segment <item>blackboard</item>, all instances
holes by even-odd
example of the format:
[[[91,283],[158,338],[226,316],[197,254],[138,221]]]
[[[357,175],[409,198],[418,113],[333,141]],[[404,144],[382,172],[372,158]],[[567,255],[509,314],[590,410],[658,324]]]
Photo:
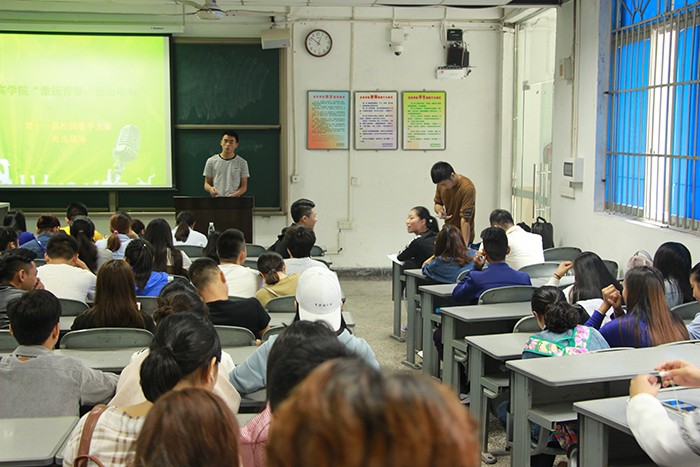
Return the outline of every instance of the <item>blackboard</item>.
[[[117,191],[119,208],[173,208],[173,196],[205,196],[203,171],[206,158],[221,151],[220,143],[222,130],[233,126],[240,136],[240,144],[236,152],[248,162],[251,175],[245,196],[256,196],[256,207],[280,207],[280,51],[276,49],[263,50],[259,44],[240,44],[182,43],[175,41],[172,46],[174,98],[173,107],[173,169],[174,189],[147,190],[126,189]],[[81,190],[1,189],[0,200],[10,202],[13,209],[38,208],[62,212],[72,201],[80,201],[93,209],[107,209],[109,204],[108,192],[97,189],[93,191]],[[265,127],[256,130],[256,124]],[[237,130],[236,126],[246,126]]]

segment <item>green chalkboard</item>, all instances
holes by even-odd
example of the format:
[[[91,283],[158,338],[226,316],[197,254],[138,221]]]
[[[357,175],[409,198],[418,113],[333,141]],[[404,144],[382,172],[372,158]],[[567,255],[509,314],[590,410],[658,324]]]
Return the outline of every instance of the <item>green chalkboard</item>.
[[[280,122],[280,53],[278,49],[263,50],[259,44],[213,43],[182,43],[175,40],[172,44],[174,97],[173,108],[173,179],[176,186],[172,189],[136,190],[132,189],[118,190],[118,207],[123,208],[173,208],[173,196],[205,196],[203,171],[206,158],[221,151],[220,143],[222,130],[233,126],[245,126],[245,129],[236,129],[240,138],[240,144],[236,152],[247,160],[251,175],[246,196],[256,196],[256,207],[269,207],[276,208],[280,206],[280,128],[255,129],[249,126],[260,125],[278,127]],[[109,199],[107,190],[84,190],[2,189],[0,193],[0,201],[8,201],[14,209],[31,209],[62,210],[73,201],[81,201],[94,210],[108,208]],[[195,125],[183,129],[181,125]]]

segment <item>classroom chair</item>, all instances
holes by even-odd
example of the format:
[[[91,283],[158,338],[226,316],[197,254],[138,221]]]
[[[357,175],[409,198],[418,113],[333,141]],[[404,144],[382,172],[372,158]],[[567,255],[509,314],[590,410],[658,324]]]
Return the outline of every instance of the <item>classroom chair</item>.
[[[479,305],[486,304],[509,303],[518,302],[529,302],[536,287],[532,286],[505,286],[489,289],[483,292],[479,298],[478,303]]]
[[[352,312],[346,311],[342,311],[342,317],[346,325],[346,327],[350,328],[355,327],[356,323],[355,322],[354,316]]]
[[[268,301],[265,307],[266,311],[269,313],[277,312],[294,313],[296,312],[296,308],[295,301],[296,299],[294,295],[288,295],[290,296],[275,297]]]
[[[557,247],[544,250],[544,256],[545,262],[553,262],[572,261],[583,251],[579,248],[575,247]]]
[[[273,326],[275,327],[271,327],[266,331],[264,332],[262,338],[261,337],[262,342],[266,342],[271,336],[280,334],[281,333],[286,329],[286,326]]]
[[[38,258],[38,257],[33,260],[36,266],[37,268],[46,264],[46,262],[44,258]]]
[[[246,248],[247,256],[256,258],[260,256],[267,251],[263,246],[255,244],[252,244],[246,243]]]
[[[556,271],[559,265],[559,262],[546,262],[544,263],[538,263],[525,266],[519,269],[520,272],[524,272],[528,274],[531,278],[540,278],[551,277]]]
[[[618,263],[612,260],[602,260],[609,272],[617,279],[618,277],[619,268]]]
[[[670,310],[675,313],[688,324],[695,318],[696,314],[700,312],[700,304],[696,300],[691,302],[675,306]]]
[[[86,303],[79,301],[67,299],[59,299],[59,304],[60,302],[62,312],[62,316],[76,316],[85,311],[89,309],[89,307]]]
[[[153,334],[145,329],[127,328],[113,328],[106,327],[72,331],[64,335],[61,341],[61,349],[112,349],[141,347],[141,348],[150,346],[153,338]]]
[[[234,296],[230,296],[229,295],[228,300],[233,301],[237,301],[246,299],[243,297]]]
[[[514,326],[513,331],[515,333],[538,333],[542,331],[537,321],[536,317],[534,315],[521,318]]]
[[[185,253],[189,258],[193,259],[198,258],[203,256],[203,247],[195,245],[175,245],[175,248]]]
[[[466,271],[462,271],[457,277],[456,283],[457,281],[457,283],[461,282],[461,281],[467,274],[469,270],[464,270]]]
[[[214,325],[219,337],[222,347],[235,347],[252,346],[256,345],[256,337],[249,329],[235,326]]]
[[[19,345],[15,338],[12,335],[9,330],[0,330],[0,351],[4,352],[8,351],[10,352],[15,350]]]
[[[171,281],[181,281],[185,282],[189,284],[190,282],[190,281],[187,277],[179,275],[171,275]]]
[[[257,259],[248,258],[244,261],[243,266],[252,269],[257,270]]]
[[[321,247],[317,245],[314,245],[311,250],[310,256],[312,257],[316,257],[325,256],[325,250]]]
[[[158,307],[157,297],[145,296],[137,296],[136,299],[139,304],[140,302],[140,310],[152,315]]]

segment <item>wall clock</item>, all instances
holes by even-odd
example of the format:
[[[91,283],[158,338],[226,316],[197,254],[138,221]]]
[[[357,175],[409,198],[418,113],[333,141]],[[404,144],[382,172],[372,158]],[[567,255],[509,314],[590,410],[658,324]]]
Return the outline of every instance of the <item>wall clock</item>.
[[[307,36],[305,42],[306,50],[315,57],[322,57],[328,54],[332,47],[332,39],[329,33],[321,29],[317,29],[310,32]]]

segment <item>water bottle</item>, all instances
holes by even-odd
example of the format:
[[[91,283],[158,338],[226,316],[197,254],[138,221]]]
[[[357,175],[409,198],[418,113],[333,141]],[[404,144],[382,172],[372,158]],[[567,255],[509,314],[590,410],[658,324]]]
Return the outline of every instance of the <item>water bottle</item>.
[[[215,226],[213,222],[209,222],[208,229],[208,235],[210,235],[215,232]]]

